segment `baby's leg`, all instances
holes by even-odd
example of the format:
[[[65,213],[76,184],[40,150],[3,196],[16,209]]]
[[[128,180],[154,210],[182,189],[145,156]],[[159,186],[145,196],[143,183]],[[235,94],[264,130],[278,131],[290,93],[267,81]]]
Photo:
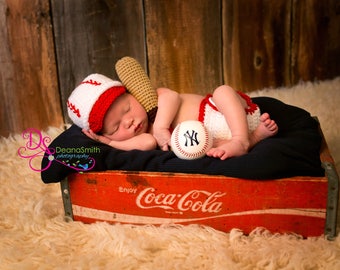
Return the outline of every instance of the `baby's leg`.
[[[263,113],[260,118],[260,122],[258,126],[249,136],[250,141],[250,145],[249,149],[253,147],[262,140],[270,137],[276,135],[278,131],[278,127],[275,121],[271,119],[268,113]],[[222,140],[214,141],[214,147],[210,149],[207,153],[208,156],[219,158],[223,160],[235,156],[239,156],[245,154],[244,152],[240,151],[240,147],[237,140],[231,140]]]
[[[262,140],[272,136],[276,135],[278,131],[278,127],[275,121],[271,119],[268,113],[263,113],[260,117],[260,122],[258,126],[250,135],[250,148],[254,147],[256,144]]]
[[[223,160],[230,157],[243,155],[243,154],[247,153],[250,145],[247,119],[245,110],[246,104],[245,102],[239,95],[235,90],[228,86],[222,85],[215,90],[213,94],[213,100],[215,103],[218,110],[223,114],[226,121],[231,131],[232,137],[230,140],[226,140],[209,150],[207,154],[209,156],[215,157],[219,158]]]

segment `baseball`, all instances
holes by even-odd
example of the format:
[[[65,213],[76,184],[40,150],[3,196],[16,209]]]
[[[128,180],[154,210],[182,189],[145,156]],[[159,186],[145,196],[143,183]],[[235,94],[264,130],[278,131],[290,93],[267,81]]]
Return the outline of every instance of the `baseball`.
[[[171,136],[171,146],[172,150],[178,158],[190,160],[197,159],[203,157],[206,153],[212,146],[213,141],[212,137],[202,123],[198,121],[184,121],[176,126]]]

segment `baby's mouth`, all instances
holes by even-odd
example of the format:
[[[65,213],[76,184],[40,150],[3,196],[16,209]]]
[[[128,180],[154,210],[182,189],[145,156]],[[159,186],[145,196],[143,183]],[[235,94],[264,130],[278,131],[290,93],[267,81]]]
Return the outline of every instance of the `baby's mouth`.
[[[135,128],[135,133],[137,133],[142,129],[142,125],[140,122]]]

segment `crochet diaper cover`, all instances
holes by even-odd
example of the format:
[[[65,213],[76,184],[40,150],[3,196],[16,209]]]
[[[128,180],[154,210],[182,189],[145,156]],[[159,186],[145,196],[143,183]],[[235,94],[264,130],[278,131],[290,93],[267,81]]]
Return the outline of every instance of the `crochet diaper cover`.
[[[200,107],[199,116],[199,121],[203,123],[215,140],[216,139],[230,139],[232,136],[231,131],[225,119],[223,114],[219,112],[215,104],[212,100],[212,95],[208,94],[201,103]],[[259,124],[260,120],[260,116],[261,114],[260,109],[256,104],[252,102],[251,98],[247,95],[241,92],[237,92],[246,102],[248,106],[245,110],[246,112],[249,130],[250,133],[255,130]]]

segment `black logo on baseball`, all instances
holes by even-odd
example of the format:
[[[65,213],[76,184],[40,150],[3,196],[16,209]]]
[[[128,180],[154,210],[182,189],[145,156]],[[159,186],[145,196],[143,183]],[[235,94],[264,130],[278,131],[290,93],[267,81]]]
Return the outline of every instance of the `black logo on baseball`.
[[[194,146],[194,144],[199,145],[200,142],[199,142],[197,138],[198,132],[197,132],[194,130],[191,131],[191,135],[189,130],[187,130],[185,134],[184,132],[184,136],[186,141],[185,142],[185,146],[187,147],[189,143],[191,145],[189,146]]]

